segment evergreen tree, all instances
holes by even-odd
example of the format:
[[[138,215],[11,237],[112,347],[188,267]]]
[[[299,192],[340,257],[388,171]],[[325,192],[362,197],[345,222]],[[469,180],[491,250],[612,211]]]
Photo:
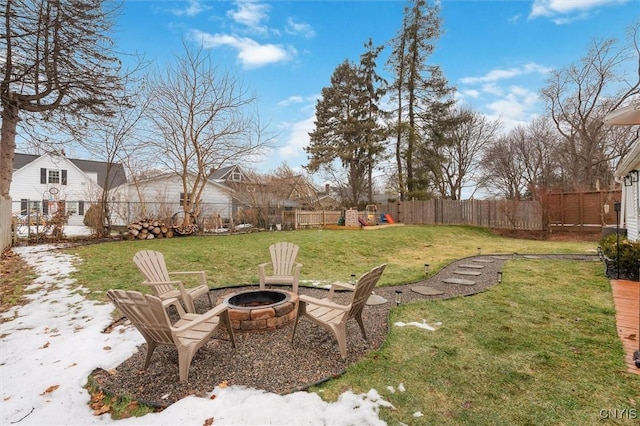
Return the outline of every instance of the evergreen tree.
[[[378,102],[383,94],[383,81],[375,71],[375,61],[382,47],[375,47],[370,41],[364,46],[367,50],[361,57],[360,67],[346,60],[337,67],[331,77],[331,85],[322,89],[321,98],[316,105],[316,118],[314,131],[310,132],[310,145],[305,149],[309,157],[308,169],[313,172],[322,170],[343,181],[340,185],[348,189],[343,201],[355,207],[366,194],[371,203],[372,197],[373,170],[384,150],[385,129],[380,122],[384,112],[379,109]]]
[[[451,98],[452,91],[439,66],[431,64],[428,61],[435,48],[435,42],[441,35],[439,8],[438,4],[429,4],[427,0],[413,0],[412,6],[405,9],[402,28],[398,35],[391,41],[392,51],[388,63],[394,74],[395,79],[392,86],[397,104],[397,121],[393,126],[396,130],[396,155],[399,177],[401,200],[408,194],[411,198],[426,189],[425,183],[417,184],[414,162],[416,149],[421,144],[435,143],[430,137],[437,127],[447,123],[446,113],[453,102]],[[406,170],[406,182],[403,182],[402,170]]]

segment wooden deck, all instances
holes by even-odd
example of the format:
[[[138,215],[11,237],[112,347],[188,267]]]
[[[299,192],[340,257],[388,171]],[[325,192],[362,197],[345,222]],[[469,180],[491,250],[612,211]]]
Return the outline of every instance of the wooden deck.
[[[639,317],[640,297],[639,293],[640,283],[635,281],[619,280],[611,280],[612,291],[616,310],[616,316],[617,330],[625,351],[625,362],[628,371],[636,374],[640,374],[640,368],[636,368],[633,356],[634,352],[639,349],[638,340],[640,335],[639,324]]]

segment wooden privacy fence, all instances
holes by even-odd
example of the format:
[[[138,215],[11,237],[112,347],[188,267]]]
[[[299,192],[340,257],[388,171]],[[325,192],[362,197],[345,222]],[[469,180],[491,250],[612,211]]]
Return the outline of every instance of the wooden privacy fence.
[[[543,230],[542,211],[540,203],[533,201],[503,200],[478,200],[472,199],[460,200],[431,199],[433,200],[415,200],[396,203],[379,204],[378,209],[390,214],[398,222],[409,224],[446,224],[469,225],[497,228],[527,230]]]
[[[598,230],[603,226],[616,224],[616,220],[621,220],[622,218],[616,219],[616,213],[614,207],[614,203],[621,200],[621,190],[614,191],[593,191],[568,193],[546,194],[545,203],[547,206],[548,222],[550,229],[558,229],[582,231]],[[605,205],[609,205],[608,212],[605,212]]]
[[[526,230],[542,230],[543,226],[541,205],[537,202],[530,201],[496,200],[451,200],[433,199],[392,203],[385,203],[377,205],[377,220],[384,213],[389,213],[395,222],[409,224],[447,224],[470,225],[498,228]],[[283,212],[282,219],[283,225],[295,229],[331,225],[336,225],[342,215],[342,211],[307,211],[295,210]],[[367,218],[368,212],[359,212],[360,217]]]

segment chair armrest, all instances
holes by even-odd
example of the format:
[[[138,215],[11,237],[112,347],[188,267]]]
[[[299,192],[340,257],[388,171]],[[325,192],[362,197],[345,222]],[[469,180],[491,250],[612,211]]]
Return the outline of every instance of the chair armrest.
[[[353,291],[355,290],[355,286],[351,284],[342,282],[333,282],[331,285],[332,288],[341,289],[346,290]]]
[[[315,305],[317,306],[340,310],[344,311],[348,311],[351,307],[338,304],[329,300],[318,299],[310,296],[304,295],[299,295],[299,300],[302,302]]]
[[[355,286],[351,284],[347,283],[339,282],[335,282],[331,284],[331,285],[328,298],[332,300],[336,289],[340,289],[344,290],[353,291],[355,290]]]
[[[183,307],[177,298],[168,298],[170,299],[166,299],[162,300],[162,304],[165,309],[166,309],[170,306],[174,306],[178,312],[178,313],[181,319],[186,313]]]
[[[201,314],[191,314],[196,317],[188,323],[182,326],[178,327],[172,327],[173,332],[179,333],[190,329],[198,325],[211,320],[213,318],[220,315],[225,312],[229,307],[225,304],[219,304],[205,313]]]
[[[259,271],[259,280],[261,288],[265,287],[264,286],[265,281],[266,277],[266,267],[270,264],[268,263],[263,263],[258,265]]]
[[[201,285],[207,285],[206,274],[206,272],[202,270],[203,271],[175,271],[167,273],[171,276],[172,275],[197,275]]]
[[[146,280],[141,283],[143,284],[152,286],[159,285],[178,285],[182,282],[177,280],[175,281],[162,281],[158,282],[148,281]]]

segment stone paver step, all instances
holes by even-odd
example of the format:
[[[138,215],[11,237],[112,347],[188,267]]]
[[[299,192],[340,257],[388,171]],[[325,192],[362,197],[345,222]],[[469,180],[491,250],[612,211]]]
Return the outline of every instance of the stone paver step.
[[[453,272],[454,274],[463,275],[476,276],[480,276],[482,273],[478,271],[461,270],[457,270]]]
[[[453,284],[467,285],[469,286],[477,284],[473,281],[464,279],[450,278],[449,278],[444,280],[443,281],[443,282]]]
[[[436,289],[432,287],[426,286],[415,286],[411,288],[411,290],[416,293],[427,296],[432,296],[441,295],[445,293],[444,291]]]
[[[470,264],[463,264],[459,265],[460,268],[477,269],[484,269],[485,267],[484,265]]]
[[[381,296],[375,294],[371,294],[367,300],[366,305],[378,305],[383,304],[387,302],[387,299],[386,299]]]
[[[483,263],[493,263],[496,261],[492,259],[472,259],[472,262]]]

